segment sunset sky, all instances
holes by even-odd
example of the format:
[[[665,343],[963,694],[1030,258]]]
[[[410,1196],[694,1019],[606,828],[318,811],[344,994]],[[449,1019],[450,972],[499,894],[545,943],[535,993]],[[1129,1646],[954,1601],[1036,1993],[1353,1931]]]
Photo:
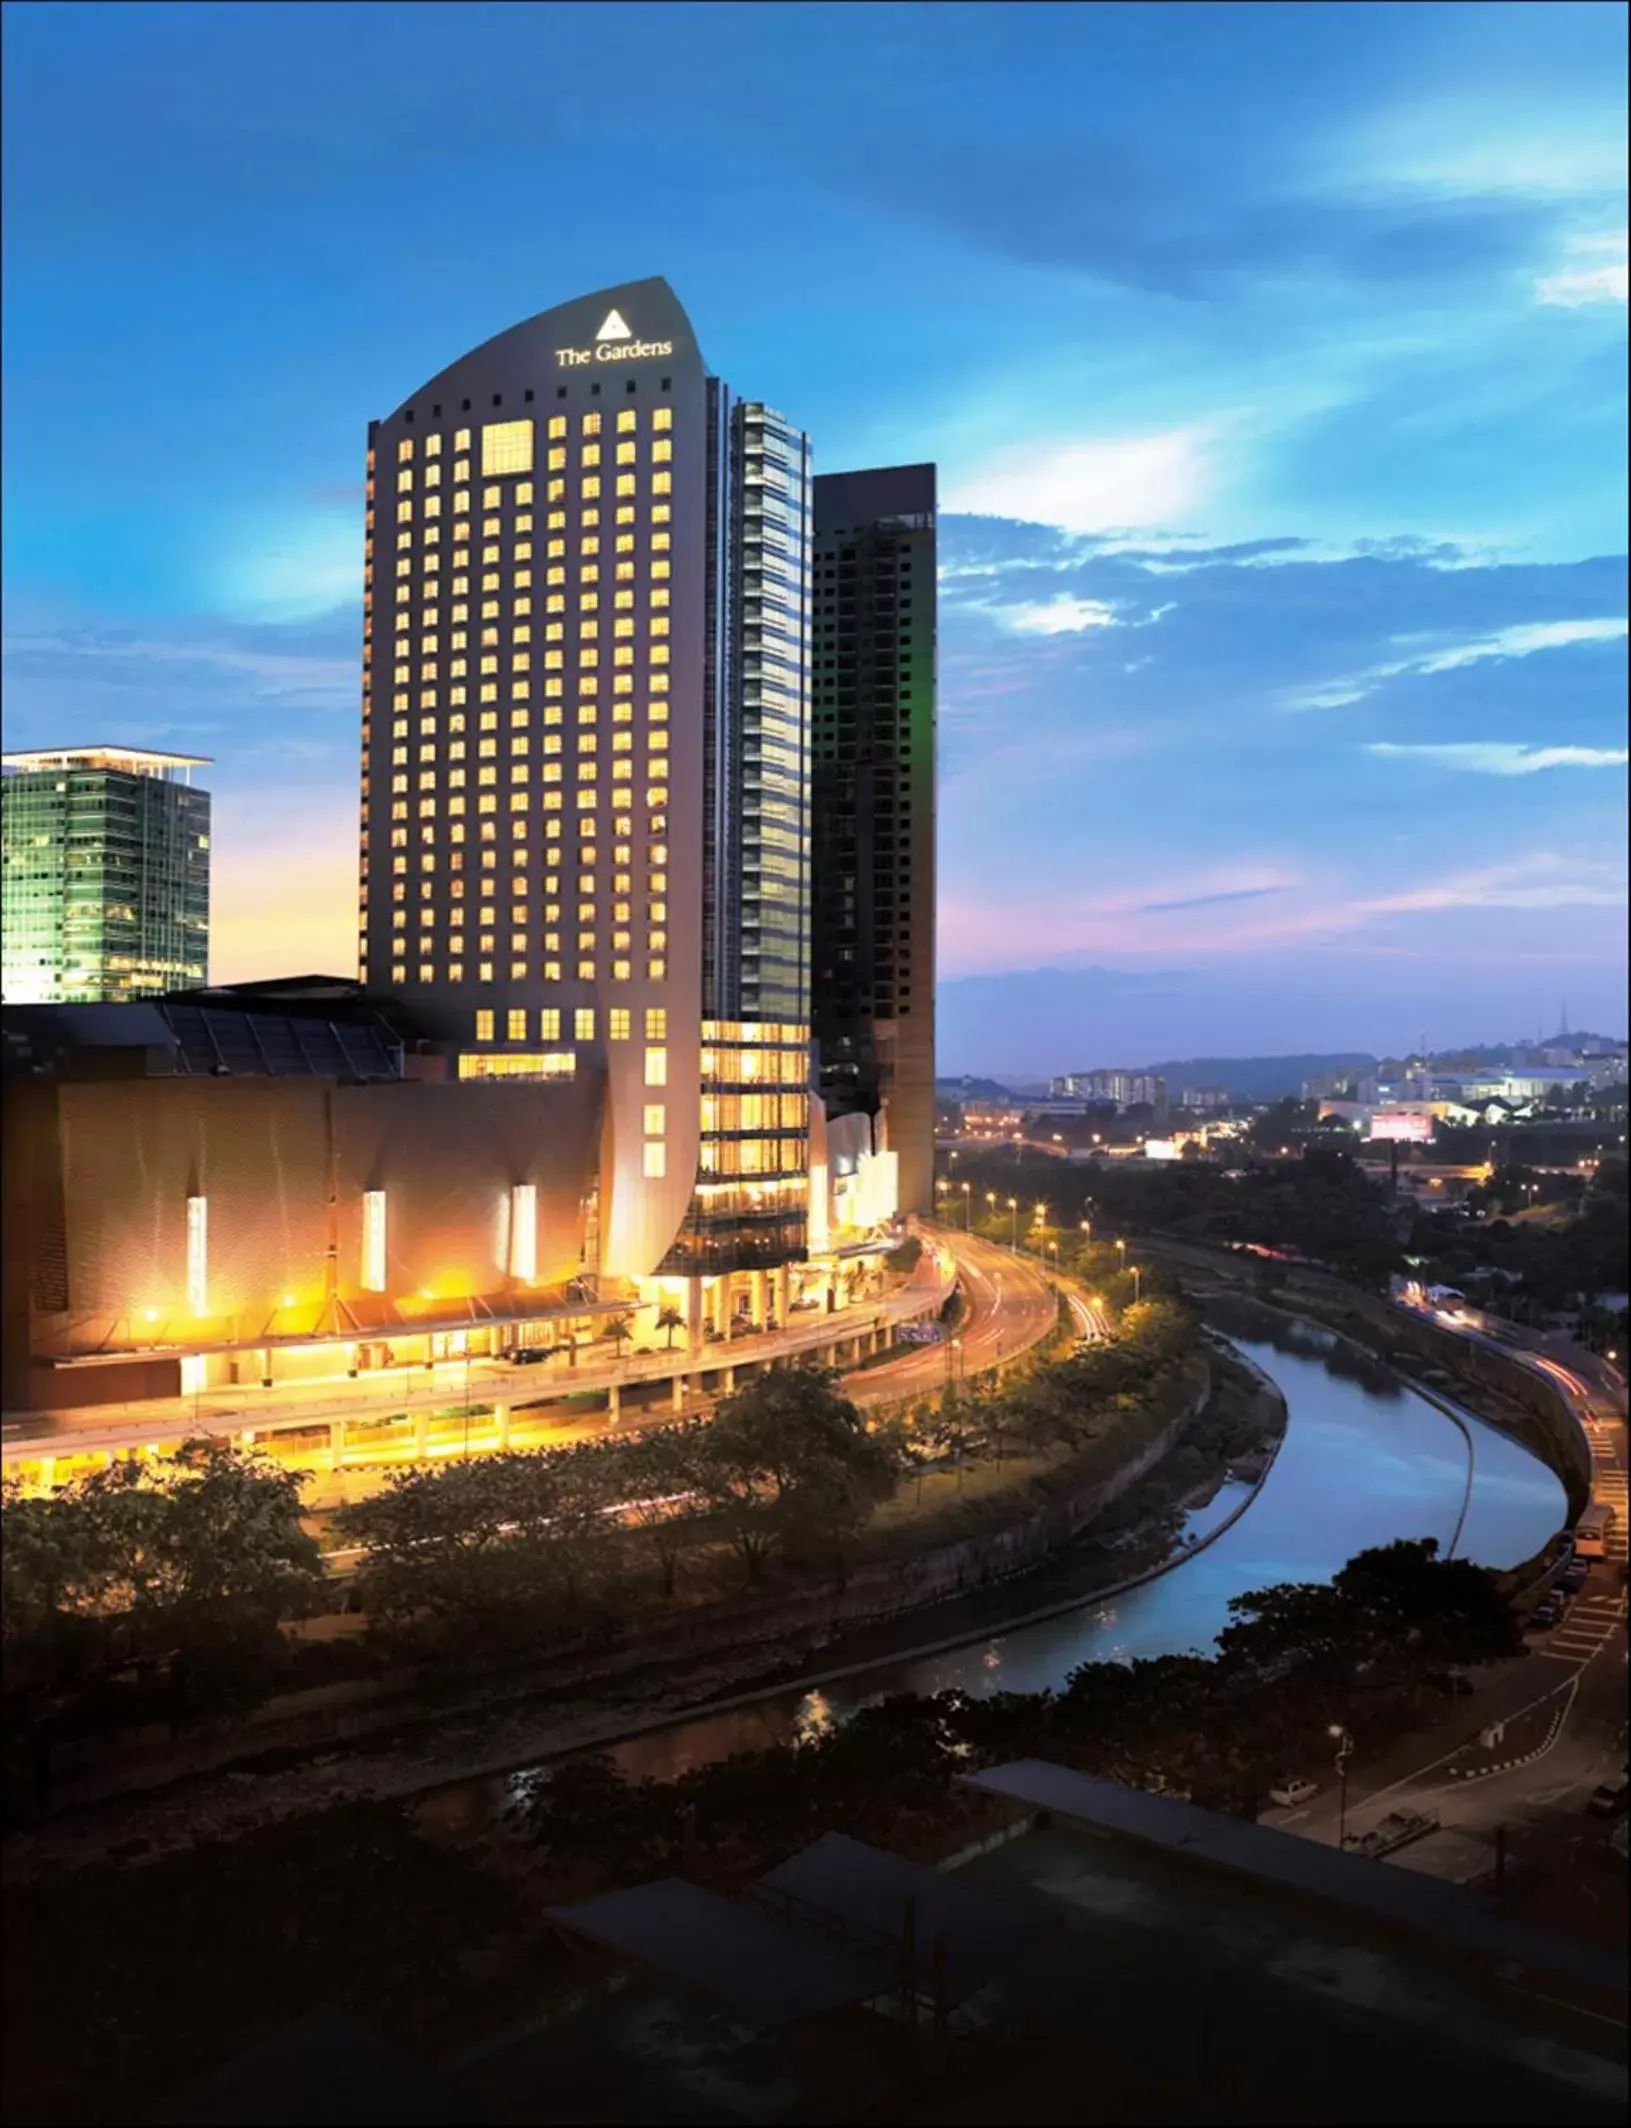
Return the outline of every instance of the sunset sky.
[[[8,747],[123,740],[215,757],[215,978],[354,966],[362,467],[366,426],[466,348],[535,311],[629,277],[666,275],[718,373],[809,427],[819,469],[933,458],[941,468],[941,1068],[1022,1073],[1186,1055],[1489,1041],[1572,1024],[1625,1032],[1625,12],[1617,6],[152,6],[51,4],[6,8],[5,651]]]

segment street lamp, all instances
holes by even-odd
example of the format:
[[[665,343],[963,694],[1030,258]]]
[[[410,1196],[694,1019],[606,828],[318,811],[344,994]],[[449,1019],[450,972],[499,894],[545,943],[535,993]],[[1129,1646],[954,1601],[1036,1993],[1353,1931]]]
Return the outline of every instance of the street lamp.
[[[1129,1267],[1135,1283],[1135,1306],[1140,1304],[1141,1298],[1141,1267],[1134,1265]]]
[[[1327,1733],[1338,1744],[1334,1763],[1339,1779],[1339,1851],[1345,1844],[1347,1793],[1347,1765],[1353,1749],[1353,1739],[1350,1732],[1341,1724],[1331,1724]]]
[[[1017,1198],[1011,1196],[1008,1200],[1011,1216],[1011,1251],[1017,1255]]]
[[[961,1185],[965,1210],[965,1230],[971,1232],[971,1184],[965,1180]]]

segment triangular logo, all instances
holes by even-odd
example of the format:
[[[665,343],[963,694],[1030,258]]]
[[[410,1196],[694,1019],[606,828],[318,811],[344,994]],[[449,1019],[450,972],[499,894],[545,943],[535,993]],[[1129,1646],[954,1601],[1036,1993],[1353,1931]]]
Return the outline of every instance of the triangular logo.
[[[631,331],[618,310],[614,308],[609,313],[595,335],[597,342],[612,340],[625,340],[632,337]]]

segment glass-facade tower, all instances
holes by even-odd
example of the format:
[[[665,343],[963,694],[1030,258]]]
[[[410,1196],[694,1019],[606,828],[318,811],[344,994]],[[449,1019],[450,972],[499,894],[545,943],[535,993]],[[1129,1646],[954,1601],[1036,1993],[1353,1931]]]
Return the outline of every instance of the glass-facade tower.
[[[761,1050],[779,1089],[788,1042],[808,1046],[809,448],[802,434],[710,376],[674,292],[656,279],[610,288],[527,320],[461,358],[369,430],[360,959],[370,986],[400,992],[416,1020],[456,1056],[460,1076],[597,1081],[603,1097],[591,1269],[642,1278],[666,1260],[716,1173],[752,1173],[746,1261],[764,1262],[764,1229],[775,1223],[783,1260],[801,1250],[808,1107],[802,1080],[720,1153],[717,1105],[704,1129],[703,1080],[719,1087],[723,1054]],[[729,1257],[731,1242],[710,1217],[709,1259]]]
[[[813,849],[817,888],[813,918],[813,1016],[827,1114],[866,1113],[899,1161],[899,1203],[902,1210],[932,1211],[935,1048],[936,758],[936,472],[931,464],[824,474],[814,482]]]
[[[3,989],[7,1004],[120,1002],[206,984],[209,946],[210,797],[189,780],[206,759],[115,747],[89,747],[6,754],[0,792],[3,809]]]

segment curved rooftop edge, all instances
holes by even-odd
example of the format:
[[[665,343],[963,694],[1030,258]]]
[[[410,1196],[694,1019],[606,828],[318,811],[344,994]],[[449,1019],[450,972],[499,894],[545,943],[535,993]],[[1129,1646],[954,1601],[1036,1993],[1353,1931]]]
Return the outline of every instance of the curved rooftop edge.
[[[528,391],[541,391],[575,368],[604,363],[613,367],[624,356],[665,354],[706,367],[689,318],[667,280],[659,276],[620,283],[573,299],[514,324],[458,357],[381,419],[385,422],[410,421],[422,411],[426,419],[481,409],[462,403],[477,387],[488,390],[495,375],[526,380]]]

